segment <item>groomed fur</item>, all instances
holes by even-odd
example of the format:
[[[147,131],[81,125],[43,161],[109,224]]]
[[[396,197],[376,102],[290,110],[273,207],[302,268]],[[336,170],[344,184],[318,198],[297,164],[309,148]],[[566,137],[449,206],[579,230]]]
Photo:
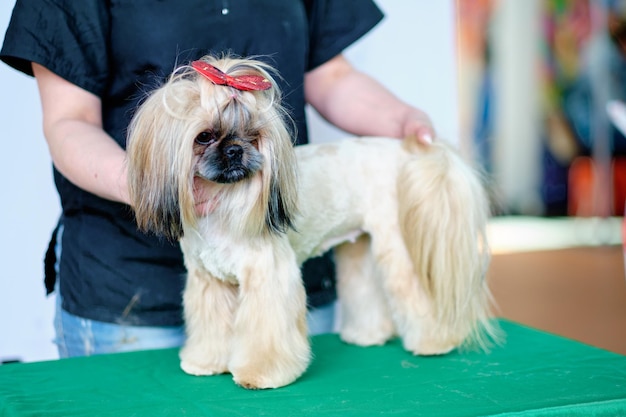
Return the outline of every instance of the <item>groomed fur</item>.
[[[192,375],[210,375],[230,372],[237,384],[250,389],[274,388],[291,383],[305,371],[311,359],[306,324],[306,296],[297,264],[285,234],[296,211],[296,165],[291,137],[286,127],[285,113],[280,105],[280,92],[266,64],[252,60],[206,57],[202,58],[234,78],[239,75],[261,75],[272,82],[272,88],[264,91],[241,91],[228,86],[216,85],[187,66],[179,68],[163,86],[152,93],[139,108],[130,125],[127,148],[130,195],[139,228],[172,239],[180,239],[188,275],[183,298],[187,339],[180,353],[182,370]],[[230,157],[227,148],[235,146],[241,157],[233,171],[226,164],[216,171],[214,164],[221,164]],[[206,216],[199,218],[195,206],[194,187],[198,187],[206,200],[200,210]]]
[[[489,202],[479,175],[453,150],[442,141],[426,147],[411,138],[404,143],[406,149],[417,156],[402,166],[398,178],[399,213],[402,233],[415,268],[415,272],[432,301],[437,330],[442,340],[450,340],[456,345],[486,349],[491,341],[499,338],[498,332],[490,318],[489,306],[492,300],[485,277],[489,262],[489,251],[486,235],[486,228],[489,215]]]
[[[381,344],[398,335],[407,351],[417,355],[443,354],[463,345],[485,346],[497,332],[489,318],[490,297],[485,278],[488,260],[488,248],[485,231],[489,208],[479,175],[442,140],[423,148],[415,139],[361,138],[293,148],[279,101],[280,94],[267,66],[252,60],[208,57],[203,58],[229,75],[260,74],[273,82],[271,90],[246,92],[210,82],[188,67],[178,69],[167,83],[146,99],[130,125],[128,149],[130,195],[140,229],[180,240],[188,275],[183,299],[187,339],[180,353],[182,370],[195,376],[231,372],[236,383],[247,388],[273,388],[291,383],[305,371],[311,359],[306,327],[306,299],[299,268],[304,261],[335,247],[339,298],[342,311],[341,336],[344,341],[364,346]],[[195,196],[202,196],[202,217],[197,215]]]
[[[497,334],[490,317],[490,294],[485,278],[489,257],[485,233],[489,208],[478,174],[442,139],[429,146],[420,146],[414,137],[403,141],[387,138],[357,138],[328,143],[296,147],[300,171],[298,191],[302,215],[296,218],[296,232],[289,232],[290,241],[300,263],[335,246],[339,297],[342,310],[340,332],[344,341],[364,346],[383,344],[396,335],[402,338],[405,349],[419,355],[442,354],[461,346],[486,347]]]

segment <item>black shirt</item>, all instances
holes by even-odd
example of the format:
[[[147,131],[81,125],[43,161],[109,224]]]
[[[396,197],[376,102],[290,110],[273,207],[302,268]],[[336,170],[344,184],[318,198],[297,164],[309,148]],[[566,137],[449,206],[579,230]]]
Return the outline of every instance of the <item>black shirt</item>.
[[[175,67],[208,54],[232,53],[241,56],[256,56],[277,68],[281,76],[278,81],[284,94],[283,102],[297,123],[297,144],[307,143],[303,84],[305,72],[331,59],[377,24],[383,15],[370,0],[215,0],[17,0],[0,55],[0,59],[24,73],[32,75],[31,62],[39,63],[58,75],[101,98],[104,130],[125,148],[126,129],[138,102],[151,90],[161,84]],[[138,231],[130,207],[102,199],[75,186],[55,170],[55,182],[61,198],[63,233],[60,269],[63,308],[72,314],[100,321],[146,325],[178,325],[182,323],[181,297],[185,270],[178,245]],[[332,264],[323,261],[304,265],[303,272],[310,304],[317,305],[331,301],[334,296]]]

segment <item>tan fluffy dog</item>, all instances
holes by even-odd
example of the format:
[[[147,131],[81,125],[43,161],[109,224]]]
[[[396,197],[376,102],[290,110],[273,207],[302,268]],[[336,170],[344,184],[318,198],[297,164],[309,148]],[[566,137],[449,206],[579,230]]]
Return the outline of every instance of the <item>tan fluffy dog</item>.
[[[485,230],[489,205],[477,174],[450,147],[441,142],[424,148],[413,139],[363,138],[293,148],[280,103],[280,93],[266,65],[254,60],[206,57],[176,71],[169,81],[147,98],[134,117],[129,134],[128,150],[131,197],[139,228],[180,240],[188,273],[184,302],[187,340],[180,353],[182,370],[195,376],[231,372],[236,383],[248,388],[269,388],[290,384],[305,371],[311,358],[306,326],[306,298],[298,267],[306,260],[335,247],[342,321],[341,339],[364,346],[384,343],[397,334],[408,351],[422,355],[442,354],[469,342],[483,344],[493,328],[489,318],[489,293],[484,279],[488,258]]]

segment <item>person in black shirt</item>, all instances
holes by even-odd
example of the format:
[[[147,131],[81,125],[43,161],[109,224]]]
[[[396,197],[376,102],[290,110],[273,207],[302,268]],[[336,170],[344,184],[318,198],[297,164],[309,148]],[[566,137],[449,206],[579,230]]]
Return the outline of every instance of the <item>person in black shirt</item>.
[[[398,100],[379,83],[352,67],[341,52],[376,25],[384,16],[371,0],[240,0],[236,2],[196,0],[57,0],[53,1],[17,0],[0,55],[5,63],[37,79],[42,104],[44,131],[54,166],[55,183],[61,199],[62,214],[47,256],[46,283],[49,292],[56,288],[59,302],[55,323],[60,357],[130,350],[179,346],[184,339],[181,298],[185,272],[179,245],[138,232],[128,200],[124,149],[126,128],[140,100],[167,77],[176,66],[206,55],[226,52],[244,57],[255,56],[278,69],[286,107],[297,124],[297,144],[308,143],[304,109],[307,102],[329,121],[346,131],[358,135],[405,136],[413,133],[427,142],[435,135],[427,114]],[[330,310],[335,297],[333,264],[330,253],[302,266],[311,312],[313,333],[331,331]]]

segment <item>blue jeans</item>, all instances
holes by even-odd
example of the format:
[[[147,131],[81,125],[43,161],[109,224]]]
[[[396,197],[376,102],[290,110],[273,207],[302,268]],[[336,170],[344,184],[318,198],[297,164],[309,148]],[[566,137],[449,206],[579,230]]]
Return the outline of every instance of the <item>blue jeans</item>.
[[[133,326],[102,322],[83,318],[70,314],[61,308],[61,298],[57,290],[57,298],[55,320],[55,328],[56,334],[55,341],[61,358],[130,351],[179,347],[185,342],[184,326]],[[309,311],[307,319],[310,335],[333,332],[335,304],[331,304]]]
[[[102,322],[83,318],[69,313],[61,308],[61,297],[57,291],[57,302],[54,321],[55,329],[55,341],[60,358],[130,351],[176,347],[181,346],[185,339],[184,326],[133,326]]]

